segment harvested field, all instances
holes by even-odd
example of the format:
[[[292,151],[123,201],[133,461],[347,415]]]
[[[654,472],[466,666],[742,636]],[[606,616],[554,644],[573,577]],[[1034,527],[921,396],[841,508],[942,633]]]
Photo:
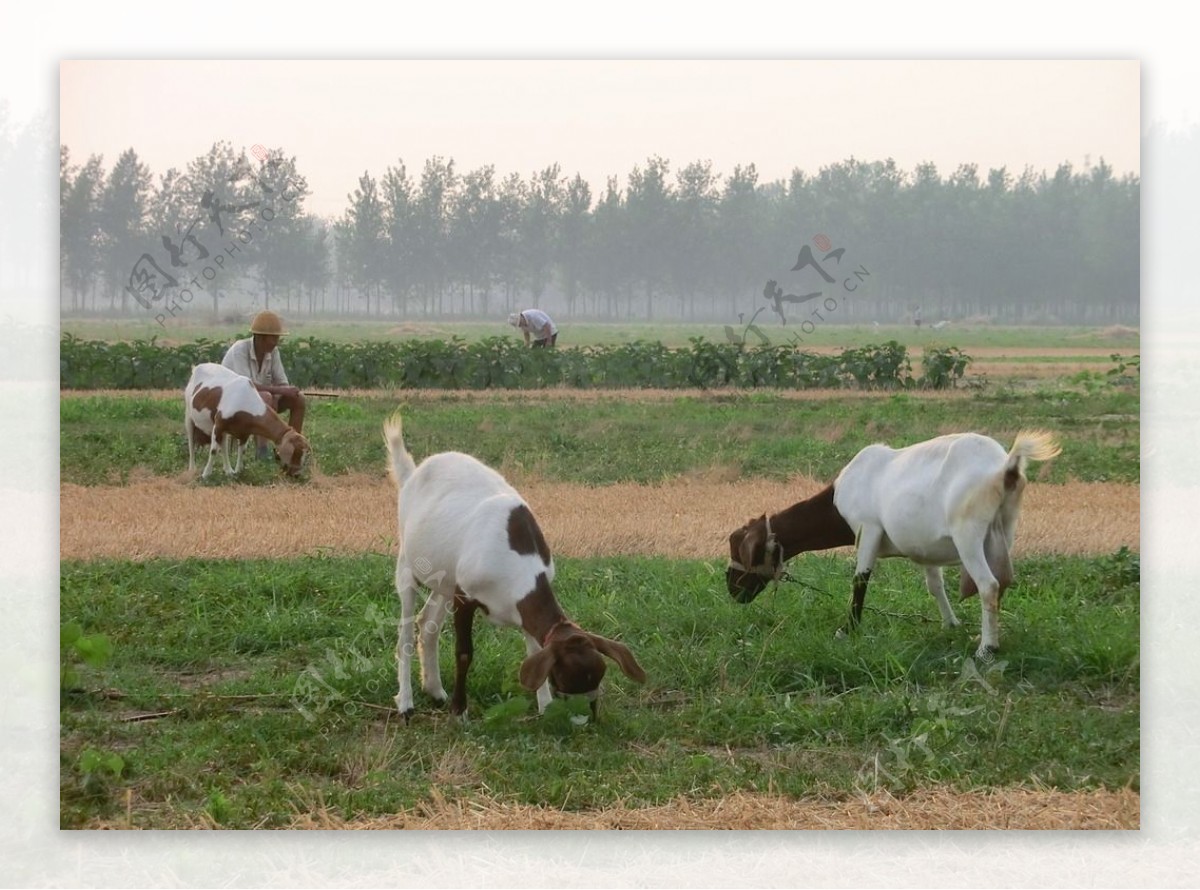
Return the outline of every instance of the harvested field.
[[[209,488],[185,478],[152,479],[121,487],[61,485],[61,555],[62,559],[184,557],[228,558],[281,557],[320,551],[340,553],[395,552],[394,490],[385,478],[353,476],[318,477],[306,486],[284,484],[262,487],[222,486]],[[724,481],[718,468],[707,478],[682,479],[658,485],[620,484],[598,487],[515,478],[514,483],[536,511],[553,551],[567,557],[654,555],[676,558],[722,558],[726,536],[752,516],[782,508],[819,490],[825,483],[799,476],[783,484],[768,480]],[[1036,484],[1027,488],[1015,555],[1047,554],[1078,555],[1110,553],[1122,546],[1138,551],[1140,535],[1140,494],[1138,485],[1111,483]]]
[[[621,805],[580,812],[486,800],[449,799],[434,788],[430,801],[414,809],[381,818],[346,820],[318,806],[297,815],[288,829],[315,830],[853,830],[968,830],[991,829],[1049,830],[1126,830],[1139,828],[1141,795],[1131,789],[1066,792],[1052,790],[1010,789],[964,792],[932,787],[897,797],[885,791],[842,800],[798,800],[780,796],[740,792],[716,800],[694,800],[682,797],[657,807],[631,808]],[[123,820],[97,820],[86,828],[122,831],[132,826]],[[220,828],[210,818],[177,827],[207,829]]]
[[[568,812],[550,808],[447,799],[439,794],[415,811],[375,820],[349,821],[329,818],[321,812],[299,816],[291,827],[299,829],[522,830],[693,830],[802,829],[855,830],[880,829],[937,830],[1004,829],[1044,830],[1073,829],[1109,830],[1139,828],[1140,795],[1130,789],[1077,792],[1019,789],[961,792],[944,789],[922,789],[898,798],[886,792],[840,801],[814,801],[739,792],[717,800],[691,800],[682,798],[660,806],[632,809],[620,806],[582,812]]]

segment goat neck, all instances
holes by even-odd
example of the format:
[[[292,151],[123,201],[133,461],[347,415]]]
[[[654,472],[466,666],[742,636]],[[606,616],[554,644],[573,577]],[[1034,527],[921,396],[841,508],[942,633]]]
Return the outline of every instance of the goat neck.
[[[250,433],[266,438],[278,445],[287,434],[294,430],[272,409],[268,408],[262,415],[255,416],[248,418],[246,426]]]
[[[821,550],[855,544],[855,535],[834,504],[834,485],[829,485],[812,497],[795,504],[769,518],[771,530],[782,550],[781,563],[802,552]]]
[[[534,589],[517,602],[517,609],[520,616],[522,629],[540,644],[543,648],[548,645],[551,637],[565,628],[579,628],[569,621],[557,601],[545,573],[541,571],[537,576]]]

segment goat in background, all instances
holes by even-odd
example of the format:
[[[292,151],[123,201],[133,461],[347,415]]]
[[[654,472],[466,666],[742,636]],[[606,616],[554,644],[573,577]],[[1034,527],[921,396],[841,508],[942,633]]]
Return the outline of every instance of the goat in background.
[[[288,425],[265,401],[251,380],[217,363],[203,363],[194,367],[184,393],[185,407],[185,433],[188,443],[189,471],[195,470],[195,445],[209,446],[209,458],[201,474],[202,479],[209,478],[217,451],[223,446],[222,456],[226,475],[235,475],[242,470],[245,444],[251,436],[260,436],[274,442],[283,471],[290,476],[299,476],[311,450],[308,441]],[[230,439],[237,442],[236,465],[231,466],[229,452]]]

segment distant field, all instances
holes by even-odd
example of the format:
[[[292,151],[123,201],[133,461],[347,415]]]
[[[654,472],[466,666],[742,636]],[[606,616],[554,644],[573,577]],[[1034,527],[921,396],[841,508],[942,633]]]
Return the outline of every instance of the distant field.
[[[797,325],[782,326],[760,320],[759,328],[774,342],[787,343],[792,335],[802,335],[804,347],[859,347],[894,339],[916,352],[928,345],[955,346],[968,352],[975,347],[1011,347],[1074,350],[1110,349],[1117,352],[1137,351],[1141,337],[1137,329],[1117,326],[1105,328],[1070,326],[998,326],[982,324],[950,324],[939,330],[909,325],[819,325],[812,334],[802,334]],[[502,317],[490,322],[470,321],[340,321],[293,318],[285,320],[290,334],[347,342],[384,340],[398,338],[443,339],[455,336],[471,341],[494,336],[518,336]],[[62,318],[62,331],[82,338],[112,341],[157,338],[164,343],[188,342],[201,338],[224,340],[247,335],[249,320],[235,326],[185,317],[161,327],[150,318],[119,320]],[[660,341],[669,346],[685,346],[693,336],[724,343],[726,336],[724,324],[614,323],[563,321],[560,325],[560,347],[626,343],[638,340]]]

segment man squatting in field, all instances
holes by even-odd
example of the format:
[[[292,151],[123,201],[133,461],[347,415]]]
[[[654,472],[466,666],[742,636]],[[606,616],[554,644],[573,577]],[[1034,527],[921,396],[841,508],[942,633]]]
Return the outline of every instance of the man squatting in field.
[[[236,341],[229,347],[222,360],[222,365],[251,380],[265,402],[281,415],[287,411],[287,422],[297,433],[301,433],[306,406],[305,398],[298,388],[289,384],[277,346],[285,333],[281,318],[272,311],[261,311],[253,318],[250,328],[251,337]],[[267,442],[259,439],[256,456],[263,459],[269,456]]]
[[[544,311],[534,308],[510,315],[508,319],[509,324],[517,328],[523,333],[526,346],[530,346],[531,332],[533,336],[532,348],[555,347],[558,331],[557,327],[549,316]]]

